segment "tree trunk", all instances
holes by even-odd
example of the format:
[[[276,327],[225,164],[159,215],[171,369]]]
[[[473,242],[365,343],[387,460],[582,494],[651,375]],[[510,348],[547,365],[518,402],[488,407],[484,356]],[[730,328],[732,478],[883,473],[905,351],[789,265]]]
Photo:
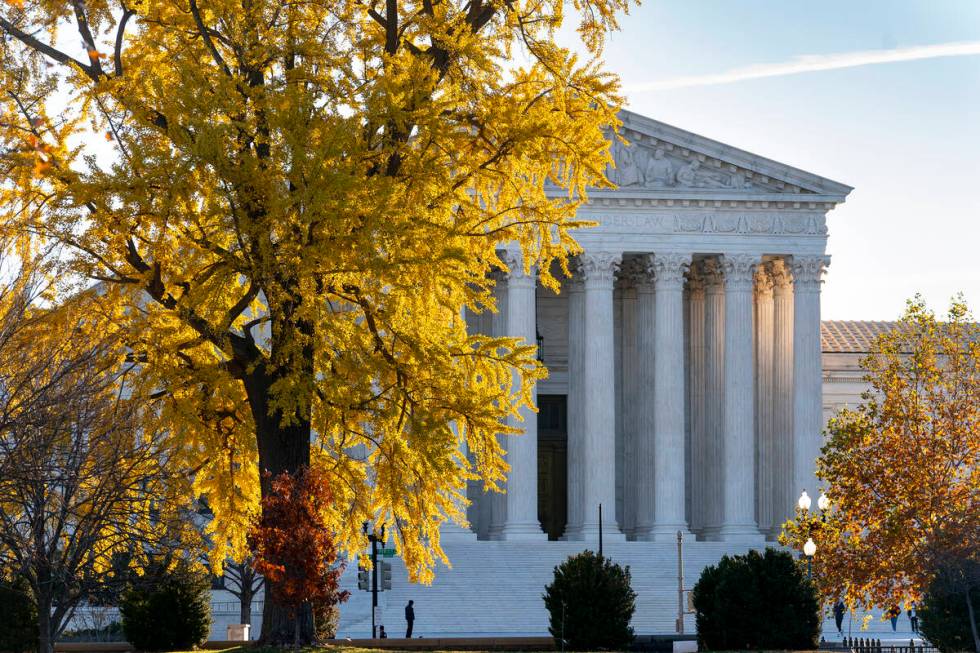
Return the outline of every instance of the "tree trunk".
[[[311,427],[309,418],[301,419],[294,418],[284,427],[281,413],[277,410],[270,413],[271,388],[276,379],[266,373],[264,366],[259,365],[244,381],[256,429],[262,497],[266,497],[270,491],[270,478],[264,477],[267,471],[274,477],[284,472],[293,473],[310,464],[311,443]],[[297,629],[297,617],[299,621],[300,644],[313,643],[314,636],[310,611],[306,609],[299,610],[295,619],[293,611],[276,601],[274,588],[266,581],[260,642],[266,645],[292,646]]]
[[[240,598],[240,624],[251,624],[251,607],[253,596],[250,585],[246,587],[243,581]],[[242,576],[244,578],[244,572]]]
[[[970,626],[974,644],[975,653],[980,653],[980,635],[978,635],[978,629],[971,597],[972,588],[968,585],[966,589],[966,601]]]
[[[51,619],[51,600],[39,597],[38,606],[38,628],[39,632],[38,649],[38,653],[53,653],[54,647]]]

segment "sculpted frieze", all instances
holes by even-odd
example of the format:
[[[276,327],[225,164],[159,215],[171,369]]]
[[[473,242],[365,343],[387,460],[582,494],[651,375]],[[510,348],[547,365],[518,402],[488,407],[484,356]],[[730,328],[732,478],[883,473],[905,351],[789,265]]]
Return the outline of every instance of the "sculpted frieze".
[[[825,217],[805,214],[798,215],[788,214],[691,213],[677,213],[643,214],[618,213],[596,214],[581,216],[585,219],[593,219],[600,223],[600,229],[619,231],[657,233],[703,234],[788,235],[823,236],[827,233]]]
[[[651,147],[635,143],[625,144],[615,138],[610,149],[616,165],[608,168],[607,177],[621,188],[664,189],[746,190],[770,193],[800,193],[801,189],[752,172],[717,160],[711,160],[685,149],[671,147],[670,151],[661,145]]]

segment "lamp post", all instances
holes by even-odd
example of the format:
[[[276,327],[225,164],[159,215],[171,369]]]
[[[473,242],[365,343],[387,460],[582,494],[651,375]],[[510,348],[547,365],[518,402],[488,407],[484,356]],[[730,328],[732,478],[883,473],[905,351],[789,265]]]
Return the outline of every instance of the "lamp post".
[[[818,507],[821,512],[821,520],[825,522],[825,515],[826,511],[830,508],[830,500],[825,493],[821,492],[821,494],[818,500]]]
[[[812,500],[804,488],[797,502],[798,507],[802,514],[802,520],[806,525],[807,539],[802,548],[803,552],[807,559],[807,576],[808,580],[812,580],[812,560],[817,550],[817,546],[812,537],[814,525],[809,516],[809,511],[812,504]],[[820,512],[820,520],[822,524],[826,521],[826,513],[830,507],[830,499],[822,491],[817,501],[817,506]]]
[[[376,638],[377,634],[377,626],[376,622],[378,602],[378,544],[385,542],[385,524],[381,525],[380,536],[375,534],[373,529],[369,533],[369,522],[365,521],[363,524],[363,532],[368,538],[371,544],[371,554],[372,568],[371,583],[372,605],[372,639]]]
[[[808,580],[812,580],[812,559],[816,552],[817,547],[811,536],[807,540],[803,547],[803,552],[807,559],[807,570],[808,574],[807,576]]]
[[[801,495],[798,500],[798,506],[802,511],[807,512],[811,506],[812,501],[805,489],[804,488]]]

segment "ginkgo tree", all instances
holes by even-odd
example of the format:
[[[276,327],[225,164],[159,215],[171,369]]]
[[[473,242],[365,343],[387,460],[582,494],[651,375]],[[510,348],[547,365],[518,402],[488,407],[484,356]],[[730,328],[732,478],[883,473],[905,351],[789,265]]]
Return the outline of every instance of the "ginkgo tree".
[[[193,470],[194,492],[205,495],[216,516],[209,527],[215,561],[244,556],[247,531],[259,508],[262,470],[275,476],[311,464],[329,472],[333,488],[333,521],[339,544],[351,552],[363,546],[360,524],[367,519],[387,524],[413,578],[428,582],[440,557],[439,526],[448,519],[461,522],[466,481],[478,478],[495,490],[507,471],[496,433],[508,432],[503,419],[532,404],[532,386],[545,373],[528,343],[467,335],[461,312],[495,310],[490,272],[503,267],[501,248],[518,249],[524,269],[536,268],[544,285],[556,287],[553,271],[575,250],[576,211],[590,186],[608,186],[609,132],[618,129],[618,84],[599,64],[603,39],[630,0],[340,0],[326,4],[278,0],[9,0],[0,10],[0,228],[16,235],[65,246],[62,275],[101,283],[100,298],[116,316],[146,377],[167,399],[157,414],[180,446],[173,462]],[[554,42],[567,12],[576,13],[582,45],[578,55]],[[273,600],[265,602],[264,630],[292,633],[287,612]]]

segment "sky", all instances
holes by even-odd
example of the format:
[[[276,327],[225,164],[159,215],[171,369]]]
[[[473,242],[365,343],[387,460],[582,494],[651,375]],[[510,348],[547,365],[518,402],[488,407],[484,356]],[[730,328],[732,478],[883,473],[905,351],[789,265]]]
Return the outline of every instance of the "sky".
[[[612,35],[603,54],[607,69],[620,75],[630,110],[855,187],[845,203],[828,214],[830,264],[821,301],[824,319],[891,320],[901,315],[906,300],[919,292],[937,312],[944,312],[952,295],[962,292],[980,318],[980,100],[980,0],[648,0],[621,19],[621,31]]]

